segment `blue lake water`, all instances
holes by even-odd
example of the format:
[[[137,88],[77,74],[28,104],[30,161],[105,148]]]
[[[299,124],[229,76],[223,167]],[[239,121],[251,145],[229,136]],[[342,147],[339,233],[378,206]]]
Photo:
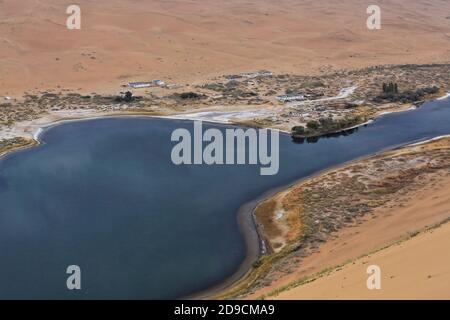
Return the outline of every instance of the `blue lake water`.
[[[192,130],[193,124],[187,121],[135,118],[115,118],[67,123],[50,129],[42,135],[43,145],[11,154],[0,160],[0,298],[51,299],[154,299],[177,298],[214,286],[235,272],[246,256],[245,240],[238,227],[237,212],[242,204],[256,198],[268,190],[294,181],[331,166],[399,145],[450,133],[450,101],[429,102],[419,109],[385,116],[349,135],[321,139],[315,143],[294,144],[289,136],[280,136],[280,170],[277,176],[259,176],[259,166],[174,166],[169,155],[175,143],[170,141],[172,130],[182,127]],[[81,266],[82,291],[69,291],[66,287],[66,268],[70,265]],[[204,128],[216,127],[225,130],[225,126],[204,123]]]

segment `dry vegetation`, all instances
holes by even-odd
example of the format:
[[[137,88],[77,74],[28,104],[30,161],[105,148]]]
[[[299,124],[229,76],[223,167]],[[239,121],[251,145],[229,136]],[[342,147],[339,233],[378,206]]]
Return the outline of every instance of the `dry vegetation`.
[[[6,139],[0,140],[0,156],[1,156],[12,151],[32,146],[36,144],[35,140],[18,137],[19,138]]]
[[[194,112],[207,111],[237,114],[228,120],[232,123],[260,127],[268,127],[289,131],[293,128],[306,127],[312,123],[316,123],[311,135],[316,136],[354,126],[376,116],[382,112],[405,109],[414,104],[419,105],[424,100],[434,98],[445,93],[450,87],[450,64],[436,65],[382,66],[352,71],[335,72],[319,76],[277,75],[229,80],[224,76],[201,85],[187,85],[180,89],[157,89],[135,90],[133,99],[127,100],[118,97],[124,93],[113,95],[102,95],[95,93],[83,95],[63,90],[58,92],[44,91],[34,94],[26,94],[20,99],[6,101],[0,104],[0,128],[10,128],[20,122],[30,121],[50,115],[64,114],[70,117],[70,113],[82,111],[101,114],[120,114],[125,113],[159,115],[189,114]],[[381,99],[383,83],[392,82],[397,83],[402,97],[414,97],[414,99],[403,98],[396,102]],[[278,102],[276,97],[287,92],[294,92],[307,97],[306,101],[283,103]],[[414,94],[425,92],[427,88],[440,88],[433,94]],[[344,89],[351,90],[347,95],[341,96]]]
[[[440,180],[450,175],[450,139],[447,138],[420,145],[407,147],[375,156],[361,162],[357,162],[308,180],[278,194],[259,205],[255,211],[260,230],[268,247],[272,249],[255,264],[253,272],[224,296],[233,296],[251,293],[270,284],[280,277],[291,272],[295,266],[301,265],[302,259],[317,251],[320,245],[329,239],[340,229],[360,224],[367,219],[376,218],[375,209],[382,207],[388,208],[403,205],[413,192],[420,192],[423,187],[435,184]]]
[[[78,1],[83,11],[83,28],[78,32],[70,32],[65,28],[66,4],[58,0],[0,0],[0,87],[0,154],[37,143],[22,137],[25,130],[15,130],[14,126],[51,115],[56,118],[77,117],[83,112],[93,115],[126,114],[170,115],[203,111],[226,112],[267,111],[256,117],[230,119],[233,123],[251,126],[276,128],[288,131],[297,126],[307,127],[309,122],[355,124],[374,117],[382,112],[401,110],[450,91],[449,37],[448,22],[449,1],[425,0],[421,1],[397,0],[383,2],[383,30],[370,33],[365,26],[367,5],[358,0],[338,1],[266,1],[256,0],[204,1],[118,0]],[[403,196],[440,176],[449,174],[450,152],[448,140],[398,150],[331,172],[290,189],[261,204],[255,212],[271,253],[258,261],[250,275],[230,292],[233,296],[266,285],[298,263],[341,228],[360,222],[377,208]],[[158,79],[183,85],[178,89],[156,88],[132,91],[136,98],[129,102],[116,99],[118,87],[131,81],[144,81]],[[274,76],[229,80],[224,73],[238,73],[265,68],[274,72]],[[382,83],[395,82],[404,96],[398,99],[382,99]],[[307,102],[279,103],[275,96],[296,92],[309,98]],[[350,95],[339,99],[325,99],[338,96],[343,88],[356,87]],[[418,91],[435,86],[441,90],[436,94],[420,95]],[[313,131],[314,135],[326,134],[330,129],[322,125]]]

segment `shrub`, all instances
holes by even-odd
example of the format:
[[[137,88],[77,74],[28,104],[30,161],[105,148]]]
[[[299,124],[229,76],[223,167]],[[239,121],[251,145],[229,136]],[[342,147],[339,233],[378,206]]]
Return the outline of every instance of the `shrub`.
[[[302,126],[296,126],[292,128],[293,134],[296,134],[301,135],[305,134],[305,128]]]
[[[316,121],[309,121],[307,124],[307,128],[313,130],[317,130],[319,127],[319,123]]]

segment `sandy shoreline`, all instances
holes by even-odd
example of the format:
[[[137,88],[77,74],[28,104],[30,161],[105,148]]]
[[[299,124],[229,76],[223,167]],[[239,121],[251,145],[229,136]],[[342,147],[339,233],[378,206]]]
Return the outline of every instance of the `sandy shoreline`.
[[[151,118],[168,119],[188,121],[200,121],[208,123],[212,123],[226,125],[240,125],[231,121],[218,121],[214,119],[203,118],[201,117],[189,116],[190,114],[159,115],[136,112],[114,112],[104,113],[90,110],[88,111],[75,112],[71,111],[54,113],[48,114],[42,117],[29,121],[16,123],[12,127],[0,130],[0,140],[16,137],[24,137],[33,139],[39,142],[39,138],[45,130],[58,125],[70,122],[85,121],[90,120],[111,118],[118,117],[134,117]],[[288,134],[288,132],[277,129],[267,128],[272,130],[276,130],[280,132]]]
[[[369,253],[380,246],[390,245],[396,241],[405,237],[407,233],[440,223],[444,220],[449,218],[448,211],[448,187],[450,183],[448,176],[443,181],[440,175],[427,174],[427,178],[422,183],[422,189],[412,189],[392,203],[377,208],[371,217],[365,218],[355,225],[341,229],[332,237],[328,239],[318,247],[317,251],[310,254],[288,274],[284,274],[267,287],[263,287],[246,297],[251,299],[264,297],[268,298],[280,290],[284,292],[286,287],[290,287],[292,283],[303,283],[305,279],[329,268],[335,268],[343,263],[365,254]],[[418,150],[415,144],[407,144],[402,148],[396,148],[388,152],[388,157],[393,155],[414,152],[408,150]],[[440,145],[448,146],[448,135],[429,139],[421,143],[422,145],[426,142],[433,143],[438,149]],[[336,166],[336,169],[341,169],[351,165],[364,165],[364,158],[359,160],[351,161],[348,165]],[[425,146],[419,146],[422,153],[429,149]],[[377,155],[365,157],[368,161],[372,158],[376,159]],[[382,158],[386,152],[380,152]],[[335,169],[328,169],[330,173]],[[305,298],[304,294],[298,298]],[[286,294],[281,297],[286,298]]]
[[[443,96],[436,99],[437,100],[439,101],[444,100],[450,97],[450,92],[449,92]]]
[[[239,221],[242,221],[243,217],[252,217],[252,224],[239,224],[243,227],[241,230],[245,231],[245,226],[252,226],[253,230],[246,229],[250,234],[250,240],[255,232],[257,235],[258,241],[246,244],[251,246],[251,254],[247,257],[245,262],[241,265],[238,271],[222,283],[210,289],[188,296],[189,299],[213,299],[224,294],[227,295],[227,290],[232,289],[240,283],[250,273],[251,269],[244,269],[247,267],[251,267],[252,263],[249,262],[252,256],[256,259],[262,256],[263,252],[259,246],[258,249],[258,254],[254,255],[255,244],[261,244],[263,236],[260,232],[256,222],[255,211],[259,204],[271,198],[278,193],[284,190],[286,190],[304,182],[332,171],[349,165],[354,164],[387,152],[406,147],[416,145],[416,143],[406,143],[381,150],[372,154],[362,156],[352,160],[324,169],[306,177],[300,178],[295,181],[268,191],[259,197],[241,206],[238,217]],[[425,140],[419,143],[423,144],[434,141],[447,138],[449,136],[441,136]],[[244,236],[247,238],[247,236],[244,231]]]

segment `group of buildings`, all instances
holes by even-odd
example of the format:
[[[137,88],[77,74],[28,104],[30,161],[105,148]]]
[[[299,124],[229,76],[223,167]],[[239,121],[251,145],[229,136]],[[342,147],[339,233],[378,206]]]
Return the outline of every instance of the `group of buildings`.
[[[288,102],[297,101],[302,101],[306,100],[306,99],[305,95],[301,94],[288,94],[284,95],[281,95],[276,97],[277,100],[284,103]]]
[[[244,78],[251,79],[251,78],[264,77],[268,77],[273,76],[273,73],[269,71],[264,70],[260,71],[247,73],[236,74],[230,75],[225,76],[226,79],[231,80],[236,80]]]

